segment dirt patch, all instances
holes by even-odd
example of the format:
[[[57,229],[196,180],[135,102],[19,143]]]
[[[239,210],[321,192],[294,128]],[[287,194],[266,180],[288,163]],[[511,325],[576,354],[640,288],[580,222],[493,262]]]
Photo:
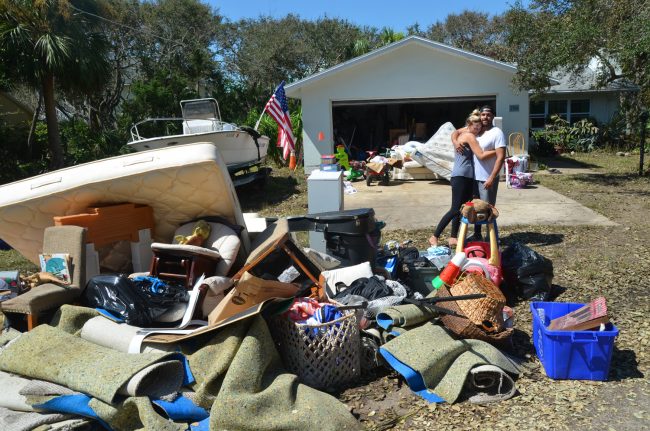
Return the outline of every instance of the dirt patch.
[[[550,380],[545,374],[531,343],[531,314],[527,300],[515,304],[516,326],[514,354],[525,361],[525,373],[517,382],[519,394],[511,400],[489,406],[477,406],[465,402],[452,405],[442,404],[432,408],[411,393],[403,394],[404,387],[381,380],[344,392],[340,398],[349,405],[368,429],[424,430],[433,428],[442,430],[497,429],[637,430],[650,429],[650,385],[647,378],[650,367],[650,294],[647,287],[647,277],[650,272],[650,229],[646,226],[650,208],[650,180],[619,171],[615,173],[539,176],[542,184],[571,198],[620,224],[614,227],[522,226],[501,229],[502,246],[519,240],[554,261],[554,286],[559,293],[558,302],[585,302],[599,295],[606,296],[612,320],[621,332],[616,340],[609,380],[604,382]],[[383,239],[412,240],[417,247],[426,249],[429,230],[415,231],[390,231]],[[393,401],[370,417],[371,410],[382,406],[368,401],[369,395],[357,395],[388,391],[384,399]],[[607,160],[599,160],[601,166],[607,166]],[[400,394],[396,404],[393,394]]]

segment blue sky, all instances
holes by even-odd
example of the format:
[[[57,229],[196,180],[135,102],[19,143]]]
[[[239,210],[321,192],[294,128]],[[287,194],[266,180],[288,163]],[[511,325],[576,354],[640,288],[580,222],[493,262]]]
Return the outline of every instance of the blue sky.
[[[442,1],[430,0],[280,0],[206,0],[209,4],[219,9],[220,14],[232,21],[236,21],[242,18],[256,18],[262,15],[279,18],[291,13],[298,15],[305,19],[313,20],[323,16],[343,18],[358,25],[374,26],[378,28],[389,27],[396,31],[405,31],[408,26],[418,21],[423,30],[437,21],[443,21],[448,14],[457,14],[465,10],[471,10],[487,13],[491,15],[502,13],[514,4],[515,0],[483,0],[479,1],[457,0]]]

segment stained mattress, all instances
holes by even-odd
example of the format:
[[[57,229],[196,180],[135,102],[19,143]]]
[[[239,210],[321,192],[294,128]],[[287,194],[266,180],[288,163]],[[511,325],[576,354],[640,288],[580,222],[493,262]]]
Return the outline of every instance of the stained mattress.
[[[182,223],[202,216],[219,215],[234,223],[245,226],[241,208],[226,166],[217,148],[209,143],[198,143],[179,147],[172,147],[147,151],[95,161],[0,186],[0,237],[25,257],[36,263],[42,247],[43,229],[54,224],[52,217],[86,212],[88,207],[127,202],[148,205],[153,208],[155,223],[153,239],[159,242],[171,242],[174,231]],[[248,237],[244,230],[243,245],[248,253]]]
[[[416,152],[411,154],[411,158],[434,173],[450,181],[455,157],[453,144],[451,140],[451,134],[456,130],[452,123],[448,122],[443,124],[433,136],[425,143],[419,146]]]

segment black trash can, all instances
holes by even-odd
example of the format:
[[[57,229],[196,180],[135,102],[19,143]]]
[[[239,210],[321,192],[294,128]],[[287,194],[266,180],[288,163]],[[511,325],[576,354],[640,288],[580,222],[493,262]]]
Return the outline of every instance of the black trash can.
[[[310,231],[323,232],[325,237],[327,253],[337,258],[346,266],[354,265],[368,261],[374,266],[377,251],[381,238],[381,234],[378,223],[376,223],[374,209],[370,208],[330,212],[315,213],[297,217],[292,217],[288,219],[290,231]]]

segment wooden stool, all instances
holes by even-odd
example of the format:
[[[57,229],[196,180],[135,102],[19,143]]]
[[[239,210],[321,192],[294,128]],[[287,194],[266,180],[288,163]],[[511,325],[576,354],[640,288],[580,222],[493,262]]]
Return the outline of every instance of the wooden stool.
[[[207,278],[215,274],[219,260],[221,259],[217,253],[198,253],[193,251],[180,249],[170,250],[152,248],[153,255],[149,272],[151,276],[157,277],[161,279],[176,282],[184,285],[189,290],[193,289],[194,284],[203,273]]]

